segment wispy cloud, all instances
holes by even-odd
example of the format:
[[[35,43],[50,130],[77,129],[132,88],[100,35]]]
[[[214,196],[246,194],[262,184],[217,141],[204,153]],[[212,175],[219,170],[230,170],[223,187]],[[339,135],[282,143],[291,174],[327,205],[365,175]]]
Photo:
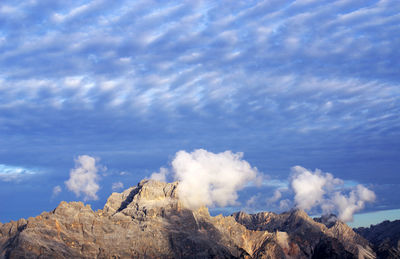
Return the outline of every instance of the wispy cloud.
[[[38,173],[37,172],[23,167],[13,166],[8,165],[0,164],[0,180],[6,182],[18,182],[28,178],[29,177],[34,175]]]
[[[122,189],[124,188],[124,184],[121,182],[114,182],[112,185],[112,189],[113,191],[117,191]]]
[[[58,185],[54,187],[53,190],[52,195],[52,199],[58,196],[62,191],[62,187],[59,185]]]

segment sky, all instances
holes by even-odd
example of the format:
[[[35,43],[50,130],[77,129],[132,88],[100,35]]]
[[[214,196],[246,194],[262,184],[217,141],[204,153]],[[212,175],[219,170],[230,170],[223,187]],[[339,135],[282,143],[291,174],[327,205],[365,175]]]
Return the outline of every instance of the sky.
[[[237,154],[263,177],[262,184],[256,185],[249,184],[238,190],[238,201],[226,207],[215,205],[211,211],[228,213],[245,208],[249,211],[281,211],[283,207],[273,203],[281,198],[288,201],[283,205],[295,205],[295,191],[290,187],[293,180],[293,168],[297,166],[325,177],[330,173],[349,191],[361,184],[375,193],[376,199],[364,206],[362,212],[398,211],[400,206],[400,2],[396,0],[350,0],[326,1],[320,0],[280,1],[111,1],[103,0],[79,1],[32,0],[28,1],[2,0],[0,8],[0,222],[5,222],[36,215],[54,209],[60,201],[82,200],[96,209],[102,208],[112,191],[122,191],[163,168],[170,168],[179,151],[194,155],[196,149],[218,154],[227,151]]]

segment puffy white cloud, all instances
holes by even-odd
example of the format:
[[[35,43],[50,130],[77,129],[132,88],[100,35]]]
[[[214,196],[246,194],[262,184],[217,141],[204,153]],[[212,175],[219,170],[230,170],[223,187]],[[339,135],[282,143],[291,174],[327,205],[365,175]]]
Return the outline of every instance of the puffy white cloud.
[[[344,182],[341,179],[335,178],[329,173],[324,173],[318,169],[313,172],[306,169],[300,166],[296,166],[292,168],[293,173],[291,185],[295,194],[295,202],[297,207],[306,210],[310,210],[315,207],[320,207],[324,213],[337,212],[339,219],[346,222],[353,220],[353,214],[358,211],[362,210],[365,206],[365,202],[373,202],[376,198],[375,193],[362,185],[358,185],[350,188],[351,190],[348,195],[345,194],[343,186]]]
[[[309,210],[313,207],[320,204],[324,201],[323,197],[326,192],[332,189],[334,185],[342,183],[340,179],[335,178],[329,173],[324,174],[320,170],[316,169],[314,173],[300,166],[293,166],[292,169],[293,177],[291,185],[295,193],[295,201],[298,208],[305,210]]]
[[[338,217],[343,221],[353,221],[353,214],[358,211],[364,208],[366,202],[374,202],[376,197],[375,193],[368,189],[362,185],[357,185],[356,189],[351,191],[349,195],[347,196],[339,192],[335,192],[335,194],[332,201],[338,209],[339,214]]]
[[[169,172],[167,168],[162,167],[159,172],[154,172],[150,177],[150,179],[157,180],[157,181],[166,182],[166,177]]]
[[[238,196],[237,191],[241,189],[250,182],[256,180],[258,173],[257,169],[253,167],[246,161],[242,159],[243,153],[234,153],[227,151],[215,154],[199,148],[191,153],[184,151],[178,151],[172,163],[172,168],[175,179],[180,181],[178,188],[178,194],[184,205],[191,209],[196,209],[204,205],[209,206],[224,206],[237,204],[237,200]]]
[[[100,177],[97,173],[99,168],[96,165],[96,159],[87,155],[83,155],[78,157],[75,161],[75,168],[70,171],[70,177],[65,183],[67,187],[70,191],[74,192],[76,196],[80,197],[82,193],[84,201],[91,200],[98,200],[97,192],[100,187],[98,183]]]
[[[119,190],[124,188],[124,184],[121,182],[116,182],[112,184],[112,190],[115,191]]]

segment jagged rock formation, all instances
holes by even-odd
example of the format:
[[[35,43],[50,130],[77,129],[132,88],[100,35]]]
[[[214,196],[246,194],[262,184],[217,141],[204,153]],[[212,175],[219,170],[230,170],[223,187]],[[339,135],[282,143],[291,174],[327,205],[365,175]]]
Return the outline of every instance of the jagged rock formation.
[[[62,203],[52,212],[45,212],[34,218],[23,219],[0,225],[0,258],[373,258],[375,254],[370,250],[368,242],[343,223],[336,221],[330,228],[311,219],[304,211],[294,210],[280,215],[266,212],[251,215],[241,212],[227,217],[221,216],[211,217],[207,208],[203,207],[195,211],[184,208],[176,193],[178,183],[163,183],[151,180],[143,180],[136,186],[128,189],[121,193],[112,193],[103,209],[95,212],[88,206],[80,202]]]
[[[244,225],[249,229],[263,231],[274,232],[281,231],[288,234],[288,240],[289,244],[295,244],[300,251],[296,255],[296,257],[301,254],[303,258],[352,258],[356,255],[361,255],[365,258],[375,258],[375,254],[370,247],[368,241],[356,233],[343,222],[336,220],[335,223],[330,222],[326,225],[310,218],[304,211],[298,210],[294,210],[281,214],[277,214],[270,212],[263,212],[251,215],[241,212],[232,214],[238,222]]]
[[[381,223],[376,225],[372,225],[368,228],[361,227],[354,229],[357,233],[365,237],[373,246],[377,254],[378,258],[385,258],[389,259],[400,258],[400,220],[396,220],[394,221],[385,221]]]

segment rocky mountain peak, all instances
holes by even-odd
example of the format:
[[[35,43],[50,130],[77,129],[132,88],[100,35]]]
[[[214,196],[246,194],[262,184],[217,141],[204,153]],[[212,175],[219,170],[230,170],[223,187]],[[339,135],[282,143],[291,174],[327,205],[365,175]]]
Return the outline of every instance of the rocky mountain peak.
[[[89,204],[85,205],[81,202],[70,202],[68,203],[64,201],[62,201],[53,211],[54,214],[59,215],[72,215],[70,214],[76,211],[79,211],[94,212]]]
[[[324,224],[325,226],[329,228],[333,226],[338,220],[337,216],[334,214],[325,214],[320,217],[318,217],[314,218],[314,221]]]
[[[168,199],[178,199],[176,189],[178,185],[178,182],[168,183],[158,181],[145,179],[140,182],[139,183],[137,187],[138,189],[138,194],[136,197],[138,201],[141,200],[162,200],[167,198]]]
[[[239,212],[226,217],[221,215],[211,217],[206,206],[194,211],[182,206],[177,193],[178,182],[166,183],[150,180],[144,180],[134,186],[120,193],[111,193],[103,209],[95,212],[89,206],[79,202],[62,202],[52,212],[44,212],[37,217],[0,224],[0,258],[144,258],[149,257],[176,258],[354,258],[363,255],[359,258],[374,258],[374,253],[369,247],[369,243],[345,224],[339,221],[329,227],[310,218],[304,211],[296,209],[280,214],[265,212],[250,214]]]
[[[152,180],[144,179],[136,186],[128,189],[121,193],[112,193],[108,199],[103,209],[105,213],[112,215],[119,213],[135,218],[152,217],[162,215],[167,212],[172,210],[179,211],[182,206],[178,198],[177,191],[178,182],[168,183]]]

